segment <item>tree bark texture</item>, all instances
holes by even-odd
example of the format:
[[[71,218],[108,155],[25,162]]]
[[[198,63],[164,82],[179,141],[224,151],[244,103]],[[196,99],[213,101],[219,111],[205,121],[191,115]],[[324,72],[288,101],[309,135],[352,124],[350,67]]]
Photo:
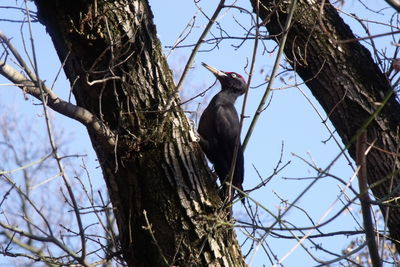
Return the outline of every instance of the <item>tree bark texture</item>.
[[[388,226],[392,240],[400,252],[400,210],[398,197],[400,196],[399,128],[400,122],[400,106],[398,102],[388,79],[374,62],[369,51],[359,43],[347,24],[340,17],[336,9],[327,1],[316,1],[298,0],[292,24],[288,33],[288,38],[284,49],[287,59],[297,73],[306,83],[327,114],[348,150],[351,156],[355,161],[355,139],[369,118],[373,117],[374,112],[379,109],[387,96],[391,95],[384,107],[366,128],[368,144],[373,146],[366,158],[369,185],[383,213],[389,208]],[[260,0],[260,18],[267,19],[266,26],[271,35],[281,35],[288,13],[288,1]],[[255,0],[252,3],[255,8]]]
[[[200,148],[194,137],[187,119],[179,105],[179,97],[175,95],[173,78],[162,52],[148,3],[142,0],[92,1],[35,0],[40,21],[46,26],[61,61],[65,61],[64,70],[70,82],[77,104],[92,112],[108,126],[115,136],[116,147],[107,146],[102,138],[89,131],[90,136],[104,174],[117,221],[123,256],[129,266],[246,266],[230,225],[223,223],[227,212],[220,209],[221,203]],[[165,113],[168,99],[172,99],[172,108]]]

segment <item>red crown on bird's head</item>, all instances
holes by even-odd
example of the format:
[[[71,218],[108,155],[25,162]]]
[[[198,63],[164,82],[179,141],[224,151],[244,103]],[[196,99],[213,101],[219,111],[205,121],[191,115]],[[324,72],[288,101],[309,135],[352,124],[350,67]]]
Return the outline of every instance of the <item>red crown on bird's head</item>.
[[[243,82],[246,83],[246,81],[243,76],[235,72],[224,72],[229,75],[230,75],[234,74],[241,79],[242,79]]]

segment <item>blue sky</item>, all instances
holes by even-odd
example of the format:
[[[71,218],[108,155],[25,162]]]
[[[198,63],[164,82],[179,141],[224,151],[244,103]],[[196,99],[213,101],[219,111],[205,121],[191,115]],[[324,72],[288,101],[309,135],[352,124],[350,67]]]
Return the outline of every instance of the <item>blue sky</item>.
[[[281,155],[282,144],[282,164],[290,161],[289,165],[271,180],[266,186],[250,195],[273,213],[278,214],[287,201],[292,202],[313,180],[285,179],[315,177],[317,172],[299,157],[320,168],[325,169],[340,152],[339,148],[329,137],[329,133],[312,106],[300,91],[302,89],[325,120],[326,116],[305,85],[299,87],[273,91],[268,107],[263,113],[245,153],[245,189],[251,188],[260,182],[255,167],[264,179],[272,173]],[[159,36],[166,54],[187,25],[195,15],[195,26],[182,44],[192,44],[196,42],[207,22],[202,12],[211,17],[217,2],[206,0],[200,1],[201,13],[192,1],[169,0],[171,1],[150,1]],[[251,59],[253,41],[246,41],[237,49],[233,45],[240,45],[241,40],[224,40],[215,49],[208,51],[212,46],[204,44],[197,56],[183,89],[183,100],[208,87],[214,82],[214,77],[199,64],[203,62],[226,71],[235,71],[247,78],[245,66]],[[316,221],[328,211],[338,196],[343,185],[328,177],[319,180],[297,204],[302,208]],[[66,132],[72,132],[73,136],[70,148],[71,153],[87,154],[86,161],[92,174],[98,182],[96,186],[104,187],[99,169],[85,129],[80,124],[54,113],[54,125],[62,125]],[[0,110],[7,113],[11,106],[39,128],[44,126],[41,107],[34,105],[39,102],[31,99],[26,101],[19,90],[13,87],[2,86],[0,92]],[[40,24],[34,26],[35,39],[39,61],[41,78],[51,84],[56,77],[60,64],[52,46],[51,41]],[[232,36],[243,37],[245,32],[241,26],[248,27],[251,20],[249,15],[233,10],[224,10],[218,20],[220,27]],[[268,53],[275,48],[275,43],[269,41],[265,43],[268,51],[262,51],[263,47],[260,43],[252,86],[263,84],[272,67],[277,53]],[[178,78],[192,48],[177,48],[168,56],[168,62]],[[331,224],[323,228],[323,231],[354,230],[358,227],[350,213],[346,212]],[[292,240],[273,238],[269,236],[266,241],[279,260],[297,243]],[[284,266],[311,266],[315,263],[303,248],[299,247],[284,262]],[[357,1],[345,1],[344,9],[370,19],[382,20],[388,23],[390,11],[384,15],[375,15],[361,7]],[[339,253],[350,243],[351,238],[331,237],[315,241],[325,248]],[[354,173],[343,155],[328,171],[348,182]],[[21,49],[20,25],[6,22],[0,22],[0,30],[13,39],[14,45]],[[266,85],[251,89],[245,115],[252,117],[266,86]],[[297,226],[310,226],[310,221],[300,209],[293,209],[283,218]],[[270,265],[265,253],[261,247],[246,260],[253,266]],[[203,102],[208,100],[220,89],[218,84],[203,97],[195,99],[189,107],[195,111],[200,104],[200,111],[208,104]],[[62,73],[55,85],[55,91],[66,100],[69,95],[69,85]],[[312,248],[311,243],[305,242],[310,251],[325,261],[334,257]],[[246,220],[246,215],[239,203],[235,208],[235,215],[241,220]],[[365,36],[359,25],[352,20],[345,18],[351,25],[353,31]],[[382,38],[375,41],[379,46],[393,49],[388,39]],[[261,218],[266,226],[273,222],[272,217],[265,212],[261,212]],[[290,83],[302,81],[290,72],[284,79]],[[371,30],[376,34],[387,30],[370,23]],[[0,17],[12,17],[12,11],[0,9]],[[250,10],[248,1],[240,0],[235,4]],[[357,205],[352,205],[353,215],[361,221]],[[333,205],[331,215],[343,206],[339,201]],[[377,1],[363,1],[373,9],[382,7],[375,7]],[[285,86],[279,78],[272,87],[277,88]],[[245,135],[250,119],[246,119],[242,135]],[[218,35],[220,31],[215,25],[210,33]],[[242,98],[240,98],[236,107],[240,110]],[[240,241],[244,241],[244,236],[239,231]],[[0,84],[8,83],[1,76]],[[11,6],[14,1],[7,0]],[[328,121],[328,127],[333,128]],[[357,184],[352,184],[357,189]]]

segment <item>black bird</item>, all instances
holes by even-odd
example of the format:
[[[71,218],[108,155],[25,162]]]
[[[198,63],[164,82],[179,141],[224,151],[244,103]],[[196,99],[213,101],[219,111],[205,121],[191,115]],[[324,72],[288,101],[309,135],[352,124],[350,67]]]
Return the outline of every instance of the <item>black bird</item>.
[[[221,84],[221,91],[213,97],[207,108],[204,111],[200,118],[198,129],[200,137],[200,144],[207,157],[214,166],[216,172],[222,185],[222,189],[220,195],[222,199],[230,201],[228,192],[229,188],[225,183],[228,179],[236,143],[237,139],[240,135],[239,119],[238,114],[234,106],[236,99],[246,92],[246,82],[242,76],[233,72],[224,72],[219,70],[204,63],[201,64],[214,74]],[[243,191],[242,185],[244,177],[244,160],[242,147],[239,140],[239,146],[238,151],[232,184]],[[233,197],[234,190],[232,190],[230,196]],[[244,199],[241,200],[244,204]]]

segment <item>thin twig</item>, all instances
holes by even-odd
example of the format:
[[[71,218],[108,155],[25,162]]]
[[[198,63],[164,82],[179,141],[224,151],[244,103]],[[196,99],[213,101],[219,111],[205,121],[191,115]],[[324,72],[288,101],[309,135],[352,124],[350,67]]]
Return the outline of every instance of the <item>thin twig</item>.
[[[217,7],[204,30],[198,40],[196,44],[191,53],[183,71],[180,79],[172,94],[170,96],[167,102],[165,110],[169,110],[170,106],[172,103],[175,96],[179,91],[188,73],[188,72],[192,65],[196,55],[201,45],[204,41],[204,39],[209,32],[212,26],[215,22],[224,5],[225,0],[221,0],[218,5]]]
[[[168,262],[164,255],[164,254],[157,240],[154,235],[154,230],[153,232],[152,226],[149,221],[147,215],[147,211],[145,210],[143,210],[143,214],[145,219],[146,225],[147,226],[143,226],[144,229],[148,231],[151,237],[159,252],[161,257],[166,265],[167,266],[171,266]]]
[[[271,90],[272,85],[276,76],[275,74],[278,70],[280,63],[281,58],[283,53],[287,38],[294,12],[296,8],[297,0],[292,0],[291,4],[290,4],[288,17],[287,17],[283,31],[283,35],[281,36],[279,50],[271,73],[271,77],[263,96],[255,113],[243,142],[243,150],[245,150],[257,122],[260,115],[264,109],[265,104],[268,96]]]
[[[228,196],[228,200],[231,200],[232,196],[232,190],[231,190],[233,178],[235,170],[236,162],[241,140],[240,139],[240,134],[243,126],[243,122],[245,117],[245,113],[249,90],[254,71],[254,69],[257,53],[258,44],[259,28],[258,22],[259,18],[259,0],[256,0],[256,19],[255,24],[256,35],[254,43],[252,57],[248,79],[246,89],[243,100],[241,113],[239,125],[239,133],[236,138],[234,150],[228,178],[229,184]],[[242,193],[244,192],[239,192]]]
[[[78,226],[81,239],[81,256],[76,260],[83,265],[88,266],[85,259],[86,257],[86,241],[84,229],[79,209],[74,193],[70,184],[69,179],[66,173],[61,159],[58,154],[58,148],[55,141],[52,127],[50,119],[48,112],[46,101],[45,91],[43,87],[43,83],[40,80],[39,71],[36,53],[35,44],[33,36],[32,27],[29,14],[29,9],[27,8],[27,4],[26,0],[25,1],[25,6],[27,14],[30,38],[31,44],[32,54],[34,62],[34,69],[40,91],[40,93],[42,104],[50,145],[52,149],[53,155],[57,163],[59,170],[72,202]]]
[[[373,223],[370,208],[370,199],[368,193],[367,170],[367,159],[366,161],[367,153],[367,136],[365,131],[359,135],[357,139],[356,148],[356,162],[360,169],[358,173],[359,188],[360,190],[359,198],[361,203],[361,208],[366,239],[370,255],[371,260],[373,267],[381,267],[382,263],[380,258],[377,244],[375,238],[374,224]]]

